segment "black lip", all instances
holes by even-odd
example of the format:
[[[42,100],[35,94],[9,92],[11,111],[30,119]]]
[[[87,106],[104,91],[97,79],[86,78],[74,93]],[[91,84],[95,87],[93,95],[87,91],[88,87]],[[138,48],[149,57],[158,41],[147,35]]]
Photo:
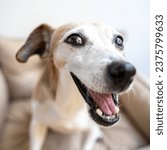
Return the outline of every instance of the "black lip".
[[[106,119],[101,117],[96,113],[96,109],[92,109],[92,107],[89,111],[90,114],[93,119],[94,120],[99,124],[105,126],[110,126],[114,124],[119,121],[119,117],[120,118],[118,114],[114,116],[116,117],[112,119]]]
[[[104,118],[100,116],[96,113],[96,108],[97,108],[96,104],[93,99],[88,92],[87,89],[84,84],[82,84],[80,80],[74,75],[75,74],[71,72],[71,75],[73,79],[81,94],[87,103],[90,107],[89,114],[90,112],[90,115],[94,121],[101,125],[106,126],[110,126],[116,123],[119,119],[120,118],[118,114],[114,116],[116,117],[115,118],[109,119]]]

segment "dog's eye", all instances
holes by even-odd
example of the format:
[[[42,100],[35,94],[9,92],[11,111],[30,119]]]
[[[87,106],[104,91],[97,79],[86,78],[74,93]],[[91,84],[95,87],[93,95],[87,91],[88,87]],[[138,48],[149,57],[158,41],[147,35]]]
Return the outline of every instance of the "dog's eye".
[[[120,47],[118,48],[123,49],[124,45],[123,44],[124,40],[123,42],[123,37],[120,35],[115,35],[113,42],[115,43],[115,46]]]
[[[65,41],[66,43],[76,46],[83,46],[84,45],[84,41],[82,37],[78,34],[73,34],[69,36],[68,36],[66,40]]]

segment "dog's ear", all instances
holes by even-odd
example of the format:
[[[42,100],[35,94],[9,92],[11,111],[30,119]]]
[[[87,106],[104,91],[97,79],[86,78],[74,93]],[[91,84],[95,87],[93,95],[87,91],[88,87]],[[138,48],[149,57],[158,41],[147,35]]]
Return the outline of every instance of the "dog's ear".
[[[32,31],[24,45],[20,48],[16,55],[16,59],[20,62],[26,62],[29,58],[31,56],[35,54],[41,55],[39,56],[42,58],[44,58],[50,55],[50,44],[51,36],[54,30],[49,26],[45,24],[42,24]]]

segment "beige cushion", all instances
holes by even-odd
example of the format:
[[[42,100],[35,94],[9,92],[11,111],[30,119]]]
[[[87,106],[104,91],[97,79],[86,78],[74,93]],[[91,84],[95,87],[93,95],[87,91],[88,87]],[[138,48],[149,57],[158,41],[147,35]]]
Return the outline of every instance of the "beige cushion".
[[[121,104],[124,109],[126,112],[126,113],[130,118],[133,122],[148,140],[149,140],[150,134],[150,98],[149,83],[147,83],[141,75],[137,74],[134,81],[134,85],[133,85],[131,90],[121,96]]]
[[[23,42],[24,41],[11,40],[7,39],[9,40],[3,39],[1,37],[0,42],[0,64],[5,75],[9,86],[10,95],[12,99],[26,97],[30,96],[33,91],[36,84],[40,76],[43,69],[42,70],[42,65],[40,60],[38,57],[38,56],[31,57],[29,61],[27,63],[23,64],[16,61],[15,56],[19,48],[22,46]]]
[[[2,124],[7,108],[9,95],[8,90],[7,84],[5,78],[1,69],[0,70],[0,130],[1,132]]]

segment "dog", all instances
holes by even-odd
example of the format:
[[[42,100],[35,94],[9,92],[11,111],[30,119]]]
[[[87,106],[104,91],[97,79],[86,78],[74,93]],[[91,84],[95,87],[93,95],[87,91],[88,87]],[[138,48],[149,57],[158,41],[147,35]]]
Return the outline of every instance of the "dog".
[[[20,48],[16,55],[16,58],[19,62],[24,63],[33,55],[38,54],[45,62],[46,68],[39,81],[33,94],[31,103],[32,109],[32,117],[30,125],[30,150],[40,150],[46,137],[48,128],[50,128],[55,131],[66,133],[76,130],[89,131],[89,135],[84,145],[84,150],[91,150],[96,141],[101,135],[100,128],[96,125],[98,124],[102,126],[110,126],[116,123],[119,119],[119,109],[118,105],[119,101],[119,95],[128,89],[132,82],[136,71],[135,67],[124,58],[124,40],[123,35],[114,29],[99,23],[68,23],[54,29],[46,24],[42,24],[32,31],[24,45]]]

